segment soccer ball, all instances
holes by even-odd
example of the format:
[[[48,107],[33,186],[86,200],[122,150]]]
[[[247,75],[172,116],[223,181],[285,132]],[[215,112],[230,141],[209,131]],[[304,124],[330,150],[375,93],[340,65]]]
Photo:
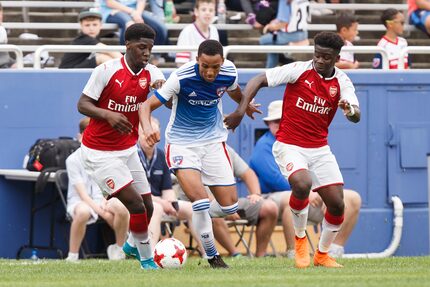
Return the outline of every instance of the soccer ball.
[[[187,252],[185,247],[182,242],[174,238],[167,238],[158,242],[155,247],[154,252],[154,260],[157,265],[161,268],[178,268],[182,267],[185,263],[187,258]]]

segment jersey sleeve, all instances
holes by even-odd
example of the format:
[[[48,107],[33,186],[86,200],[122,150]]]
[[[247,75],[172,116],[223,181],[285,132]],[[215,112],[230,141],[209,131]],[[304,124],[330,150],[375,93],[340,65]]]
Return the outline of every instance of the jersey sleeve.
[[[235,90],[238,86],[238,75],[236,67],[232,62],[228,61],[229,63],[230,68],[233,68],[234,70],[234,80],[232,84],[227,88],[227,91],[231,91]]]
[[[266,76],[268,83],[268,87],[274,87],[283,84],[294,83],[305,70],[304,66],[307,62],[295,62],[289,64],[278,67],[273,68],[266,70]]]
[[[160,89],[156,90],[154,93],[157,98],[164,104],[166,102],[170,100],[173,96],[178,94],[180,89],[180,85],[179,80],[177,75],[174,71]]]
[[[97,101],[98,101],[103,90],[107,84],[107,73],[105,72],[106,68],[106,64],[101,64],[94,69],[85,87],[84,88],[82,93],[91,98]]]
[[[148,64],[146,68],[150,73],[152,83],[158,80],[165,80],[165,77],[161,70],[157,67],[153,65],[149,64]]]
[[[355,93],[355,89],[351,81],[347,75],[342,72],[342,73],[339,77],[340,93],[341,91],[340,97],[341,99],[345,99],[352,105],[360,106],[359,105],[358,99]]]

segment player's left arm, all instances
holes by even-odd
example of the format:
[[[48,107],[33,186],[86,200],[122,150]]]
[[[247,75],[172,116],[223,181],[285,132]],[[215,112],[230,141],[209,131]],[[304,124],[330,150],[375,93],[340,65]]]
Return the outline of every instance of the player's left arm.
[[[361,115],[360,108],[356,105],[349,103],[348,100],[344,99],[341,99],[338,104],[338,106],[342,109],[344,114],[349,121],[356,123],[360,121]]]

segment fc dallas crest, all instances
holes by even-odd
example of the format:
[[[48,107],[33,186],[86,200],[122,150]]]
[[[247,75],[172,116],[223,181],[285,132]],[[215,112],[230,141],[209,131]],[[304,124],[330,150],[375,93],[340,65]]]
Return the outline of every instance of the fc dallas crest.
[[[147,79],[145,78],[140,78],[139,80],[139,84],[142,89],[145,89],[147,86]]]
[[[111,178],[110,178],[106,180],[106,184],[110,189],[114,189],[115,185],[115,183],[113,179]]]
[[[336,96],[338,91],[337,86],[330,86],[329,91],[329,93],[331,97],[335,97]]]

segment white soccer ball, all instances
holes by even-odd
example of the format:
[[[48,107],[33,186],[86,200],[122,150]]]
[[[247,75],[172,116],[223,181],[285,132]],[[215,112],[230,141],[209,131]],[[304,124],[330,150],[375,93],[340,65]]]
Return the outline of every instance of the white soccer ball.
[[[182,242],[174,238],[167,238],[158,242],[155,247],[154,252],[154,260],[157,265],[161,268],[167,268],[165,269],[174,268],[178,268],[183,267],[185,263],[187,258],[187,251],[185,247]]]

